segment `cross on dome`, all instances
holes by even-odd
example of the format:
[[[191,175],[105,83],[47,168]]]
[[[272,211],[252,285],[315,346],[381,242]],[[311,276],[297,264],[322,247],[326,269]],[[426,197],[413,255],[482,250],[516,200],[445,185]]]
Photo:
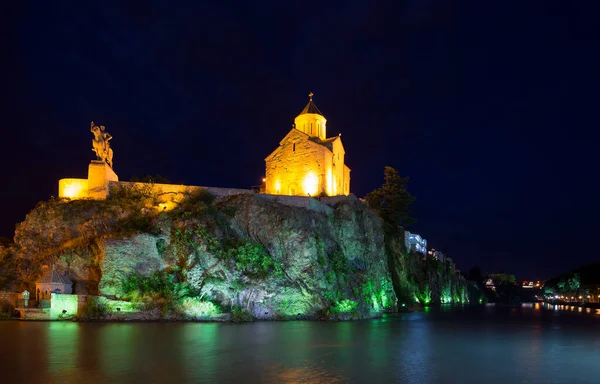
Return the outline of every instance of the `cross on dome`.
[[[313,92],[308,93],[309,98],[309,102],[308,103],[300,114],[300,115],[305,114],[317,114],[322,116],[322,114],[313,101],[313,96],[314,96]]]

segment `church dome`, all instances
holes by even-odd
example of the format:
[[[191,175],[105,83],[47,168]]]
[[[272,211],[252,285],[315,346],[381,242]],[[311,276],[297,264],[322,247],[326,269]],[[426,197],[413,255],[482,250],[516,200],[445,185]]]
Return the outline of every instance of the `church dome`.
[[[326,119],[313,101],[313,95],[312,91],[309,95],[309,102],[298,116],[296,117],[294,122],[295,128],[303,132],[312,137],[317,137],[321,140],[326,140]]]

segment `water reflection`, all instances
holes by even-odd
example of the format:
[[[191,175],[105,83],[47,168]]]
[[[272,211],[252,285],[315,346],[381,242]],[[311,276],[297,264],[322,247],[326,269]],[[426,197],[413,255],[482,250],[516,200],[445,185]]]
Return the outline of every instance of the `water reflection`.
[[[595,382],[600,345],[600,320],[594,311],[536,303],[530,306],[508,307],[489,305],[472,308],[431,308],[427,311],[393,315],[378,320],[354,322],[263,322],[247,324],[100,324],[0,322],[0,336],[7,347],[0,351],[0,367],[16,382],[78,383],[131,382],[265,382],[269,383],[316,382],[392,382],[415,383],[474,382],[496,383],[519,382]]]
[[[47,345],[47,350],[52,352],[47,354],[47,369],[50,373],[55,374],[62,372],[71,372],[76,369],[78,355],[77,350],[79,342],[79,329],[78,324],[66,322],[49,322],[47,328],[47,333],[45,338]]]

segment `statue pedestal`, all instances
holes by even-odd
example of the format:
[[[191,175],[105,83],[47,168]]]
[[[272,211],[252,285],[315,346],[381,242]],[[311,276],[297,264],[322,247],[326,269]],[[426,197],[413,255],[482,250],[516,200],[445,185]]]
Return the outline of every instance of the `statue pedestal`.
[[[94,199],[106,199],[108,194],[109,184],[110,181],[118,181],[118,177],[111,167],[106,162],[99,160],[92,160],[88,169],[88,197]]]

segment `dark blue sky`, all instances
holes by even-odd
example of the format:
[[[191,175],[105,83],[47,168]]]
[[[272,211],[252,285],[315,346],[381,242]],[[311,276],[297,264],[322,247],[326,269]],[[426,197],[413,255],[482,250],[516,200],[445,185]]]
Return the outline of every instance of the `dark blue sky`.
[[[486,272],[507,271],[524,278],[545,278],[598,259],[597,245],[599,208],[596,192],[600,53],[597,16],[600,9],[591,2],[441,2],[415,1],[314,3],[264,2],[259,6],[238,3],[189,1],[120,2],[88,1],[67,5],[60,2],[23,1],[6,10],[3,35],[6,100],[2,104],[2,173],[0,235],[11,237],[14,227],[37,202],[57,193],[58,178],[86,177],[87,165],[92,158],[89,121],[104,125],[113,136],[115,170],[121,179],[158,173],[177,183],[245,188],[259,183],[264,173],[264,158],[276,147],[306,103],[309,91],[328,121],[329,136],[342,132],[355,195],[362,196],[382,183],[383,166],[390,165],[411,178],[408,189],[417,197],[413,214],[419,221],[410,229],[426,237],[431,245],[446,252],[463,271],[477,264]]]

